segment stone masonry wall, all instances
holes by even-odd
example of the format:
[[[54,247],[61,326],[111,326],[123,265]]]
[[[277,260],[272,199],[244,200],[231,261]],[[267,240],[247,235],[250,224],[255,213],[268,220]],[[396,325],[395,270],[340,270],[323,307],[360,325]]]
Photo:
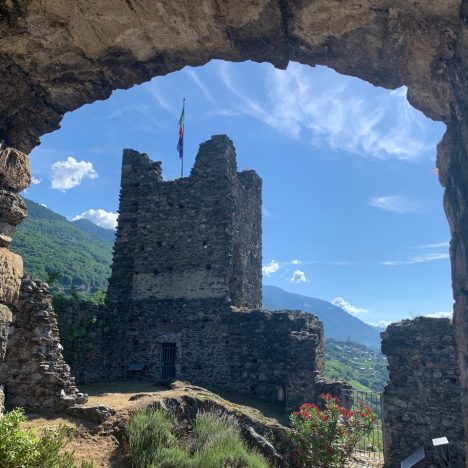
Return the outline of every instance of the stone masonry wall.
[[[7,350],[4,361],[0,365],[0,384],[6,384],[6,402],[8,406],[21,406],[27,408],[55,411],[86,402],[86,395],[79,393],[69,368],[63,358],[56,318],[46,284],[29,278],[23,278],[21,286],[20,297],[12,308],[13,314],[13,321],[10,327]]]
[[[217,136],[202,145],[190,177],[181,178],[174,181],[163,182],[159,163],[151,161],[146,155],[130,150],[124,150],[122,169],[122,184],[113,268],[108,291],[109,304],[119,306],[126,301],[150,298],[157,300],[170,299],[226,298],[233,306],[255,308],[261,304],[261,288],[258,280],[250,281],[252,276],[261,276],[261,237],[258,232],[249,233],[250,228],[259,230],[261,213],[261,181],[253,172],[238,174],[232,142],[226,136]],[[238,215],[242,211],[242,220]]]
[[[292,311],[272,312],[257,310],[245,312],[233,311],[219,300],[141,301],[135,304],[130,317],[126,340],[126,365],[139,364],[146,366],[141,377],[157,382],[161,380],[161,343],[175,343],[177,347],[176,366],[176,379],[187,380],[194,384],[210,387],[223,387],[276,402],[281,387],[285,393],[288,407],[294,408],[304,401],[317,401],[321,392],[316,390],[316,382],[321,378],[323,371],[323,329],[320,321],[314,315]]]
[[[464,432],[461,414],[461,388],[459,380],[459,371],[453,326],[449,319],[439,319],[420,317],[413,320],[406,320],[389,326],[382,335],[382,352],[388,357],[389,373],[389,381],[384,390],[383,397],[383,413],[386,468],[400,467],[400,462],[421,446],[425,448],[427,456],[422,466],[429,467],[440,466],[434,462],[431,439],[446,436],[450,442],[453,466],[464,466],[463,457],[463,444]]]

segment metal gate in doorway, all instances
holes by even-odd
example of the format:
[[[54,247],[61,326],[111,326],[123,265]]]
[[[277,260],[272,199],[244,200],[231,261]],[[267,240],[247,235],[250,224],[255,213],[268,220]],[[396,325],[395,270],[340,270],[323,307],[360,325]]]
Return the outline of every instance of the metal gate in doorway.
[[[344,406],[351,410],[356,408],[361,400],[367,406],[371,407],[377,416],[372,432],[367,436],[360,440],[353,456],[353,461],[347,466],[352,467],[382,467],[384,462],[384,446],[382,416],[382,403],[381,394],[376,392],[351,389],[342,391],[341,401]]]
[[[176,343],[162,343],[161,348],[161,380],[166,381],[174,379],[176,375]]]

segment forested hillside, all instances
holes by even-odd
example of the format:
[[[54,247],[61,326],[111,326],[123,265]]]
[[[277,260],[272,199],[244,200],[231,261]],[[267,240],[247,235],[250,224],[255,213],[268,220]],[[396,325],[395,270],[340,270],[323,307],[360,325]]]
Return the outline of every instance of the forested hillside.
[[[355,342],[347,342],[337,341],[328,337],[325,341],[326,371],[327,375],[331,378],[346,380],[359,390],[369,390],[381,392],[388,379],[387,361],[385,356],[381,352],[375,351]]]
[[[28,210],[28,217],[18,228],[14,236],[11,249],[23,257],[25,274],[47,280],[48,273],[59,273],[58,283],[67,289],[73,285],[79,289],[95,292],[97,290],[107,288],[107,279],[109,275],[112,256],[112,244],[82,229],[62,216],[35,202],[25,199]]]

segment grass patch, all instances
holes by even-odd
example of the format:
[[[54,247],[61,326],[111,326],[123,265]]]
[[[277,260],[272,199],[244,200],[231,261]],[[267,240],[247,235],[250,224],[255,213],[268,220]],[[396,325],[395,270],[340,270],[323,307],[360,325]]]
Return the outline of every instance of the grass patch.
[[[238,422],[233,417],[214,413],[198,413],[190,437],[176,438],[177,425],[175,420],[169,415],[161,410],[137,410],[130,421],[127,429],[128,439],[128,452],[134,467],[143,468],[216,468],[222,467],[243,468],[265,468],[269,466],[263,457],[255,452],[248,450],[241,438]]]
[[[31,429],[21,429],[20,425],[26,420],[23,409],[17,409],[6,414],[0,420],[0,468],[93,468],[94,464],[85,462],[80,464],[76,463],[72,453],[63,452],[64,448],[73,436],[73,431],[65,426],[60,426],[56,429],[46,428],[40,433]]]

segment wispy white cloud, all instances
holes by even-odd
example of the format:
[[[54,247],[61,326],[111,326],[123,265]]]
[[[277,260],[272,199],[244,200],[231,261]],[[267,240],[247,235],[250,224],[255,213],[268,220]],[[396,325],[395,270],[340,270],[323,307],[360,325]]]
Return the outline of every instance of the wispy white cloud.
[[[262,216],[267,218],[271,218],[273,217],[272,213],[269,212],[266,208],[262,207]]]
[[[303,263],[300,261],[302,260],[294,259],[290,262],[294,265],[297,265]]]
[[[453,312],[451,311],[446,311],[444,312],[437,312],[424,315],[427,317],[434,318],[449,318],[451,319],[453,315]]]
[[[418,213],[421,209],[421,204],[420,202],[401,195],[388,195],[375,197],[368,202],[369,206],[377,208],[394,213],[401,214]]]
[[[435,261],[440,260],[445,260],[450,258],[449,253],[426,253],[428,254],[417,255],[406,259],[390,261],[385,261],[381,264],[388,266],[393,266],[406,265],[417,264]]]
[[[418,248],[423,249],[434,249],[443,248],[448,249],[449,247],[449,241],[443,241],[445,242],[441,242],[429,244],[425,244],[418,246]]]
[[[275,273],[280,269],[280,264],[274,260],[273,260],[268,264],[263,266],[262,268],[262,272],[264,276],[270,276]]]
[[[359,315],[364,314],[369,312],[368,309],[362,308],[363,307],[358,307],[353,305],[347,301],[342,297],[336,297],[332,302],[332,304],[336,306],[341,308],[347,312],[353,315]]]
[[[188,69],[186,72],[189,77],[196,85],[200,90],[207,100],[213,104],[216,104],[216,101],[206,86],[200,79],[196,72],[192,69]]]
[[[81,184],[82,180],[87,178],[92,179],[96,179],[98,176],[97,172],[95,171],[91,162],[83,161],[78,161],[73,157],[69,156],[66,160],[54,162],[51,167],[51,188],[63,191],[73,188]]]
[[[234,67],[226,62],[220,62],[218,70],[221,81],[238,101],[237,108],[242,112],[265,123],[280,132],[294,138],[305,136],[314,145],[326,145],[334,149],[340,149],[363,156],[380,159],[393,158],[408,160],[416,159],[429,152],[433,156],[435,144],[438,138],[432,136],[424,122],[424,117],[420,112],[411,107],[406,98],[406,88],[401,88],[382,95],[369,85],[356,86],[356,80],[348,77],[344,77],[322,67],[311,68],[297,63],[290,63],[286,71],[274,69],[269,70],[265,75],[265,84],[268,98],[260,103],[242,86],[242,79],[236,76]]]
[[[304,272],[300,270],[295,270],[297,271],[294,271],[290,280],[291,282],[296,283],[307,282],[307,280],[306,276]]]
[[[177,112],[174,107],[170,105],[163,93],[160,87],[154,79],[149,82],[142,85],[154,98],[157,102],[161,108],[162,108],[167,112],[174,117],[177,117]]]
[[[115,229],[117,226],[117,222],[118,214],[113,212],[109,212],[105,210],[101,209],[89,209],[75,216],[72,220],[74,221],[80,219],[87,219],[91,221],[95,224],[106,229]]]
[[[31,180],[31,184],[33,185],[37,185],[41,183],[43,179],[41,178],[37,178],[33,176]]]
[[[381,321],[373,322],[365,322],[374,327],[382,328],[385,328],[392,323],[392,322],[384,320],[379,320]]]
[[[422,244],[411,249],[413,251],[409,254],[406,254],[397,259],[382,262],[383,265],[389,266],[393,266],[417,264],[441,260],[446,260],[450,258],[448,251],[449,244],[446,240],[445,242],[432,243],[428,244]]]

